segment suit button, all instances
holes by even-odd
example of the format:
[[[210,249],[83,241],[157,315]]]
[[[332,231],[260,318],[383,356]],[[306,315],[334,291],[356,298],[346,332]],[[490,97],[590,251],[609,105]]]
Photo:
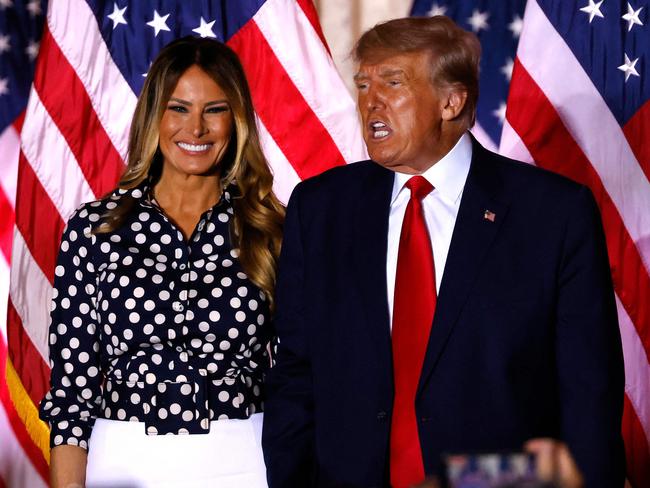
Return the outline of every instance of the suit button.
[[[377,420],[380,421],[385,421],[387,417],[387,412],[383,411],[381,411],[377,413]]]

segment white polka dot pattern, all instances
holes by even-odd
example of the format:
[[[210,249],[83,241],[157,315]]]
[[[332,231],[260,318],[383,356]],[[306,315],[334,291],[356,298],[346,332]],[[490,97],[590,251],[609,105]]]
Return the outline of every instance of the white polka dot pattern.
[[[246,276],[231,245],[230,226],[233,210],[231,195],[237,189],[229,186],[216,206],[203,214],[188,243],[155,203],[148,199],[149,189],[144,185],[133,190],[117,190],[105,200],[82,205],[71,218],[64,232],[56,268],[50,327],[51,388],[41,403],[40,416],[51,424],[51,445],[72,444],[86,448],[95,417],[119,420],[143,421],[149,435],[207,432],[210,420],[247,417],[263,409],[262,392],[263,375],[269,365],[268,346],[270,339],[269,310],[265,296]],[[120,228],[110,234],[91,234],[110,204],[121,198],[132,198],[135,204],[131,214]]]

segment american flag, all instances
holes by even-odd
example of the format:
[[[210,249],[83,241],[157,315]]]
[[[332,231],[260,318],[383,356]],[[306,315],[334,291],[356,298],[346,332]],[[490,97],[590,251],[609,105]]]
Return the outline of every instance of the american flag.
[[[212,37],[227,42],[239,55],[251,85],[263,147],[275,176],[275,193],[285,202],[297,182],[330,167],[366,158],[353,101],[333,65],[311,0],[217,0],[194,2],[163,0],[142,1],[116,0],[58,0],[47,5],[38,1],[0,0],[0,105],[2,109],[0,176],[0,242],[3,254],[0,277],[4,282],[3,301],[6,293],[8,251],[14,234],[7,321],[8,359],[0,381],[0,486],[33,487],[47,486],[48,430],[38,419],[36,406],[48,387],[49,370],[47,358],[48,305],[58,244],[66,220],[81,202],[95,199],[111,189],[124,168],[130,120],[147,71],[159,49],[175,38],[186,35]],[[4,340],[0,340],[0,354],[7,355]],[[17,194],[14,229],[13,224],[14,198]]]
[[[650,24],[648,0],[614,0],[442,1],[434,2],[417,0],[411,13],[420,15],[445,14],[478,34],[483,46],[480,87],[481,95],[478,111],[479,135],[489,146],[490,140],[504,154],[563,174],[590,187],[596,197],[602,214],[616,296],[625,363],[626,380],[622,431],[626,446],[628,480],[633,488],[650,487],[650,143]]]
[[[457,1],[449,0],[443,1],[415,0],[410,15],[422,16],[445,15],[453,19],[462,27],[477,34],[481,42],[482,48],[479,89],[480,93],[477,109],[477,123],[473,130],[474,134],[485,147],[494,151],[498,151],[506,110],[506,105],[517,45],[523,24],[523,17],[526,0],[493,0],[485,1],[469,0]]]

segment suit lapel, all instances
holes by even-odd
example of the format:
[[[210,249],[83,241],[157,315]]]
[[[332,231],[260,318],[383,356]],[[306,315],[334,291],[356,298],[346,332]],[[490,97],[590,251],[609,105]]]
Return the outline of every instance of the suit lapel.
[[[498,174],[490,160],[490,154],[474,141],[472,162],[464,189],[460,207],[453,233],[439,294],[428,346],[419,383],[418,394],[422,391],[436,365],[462,310],[477,275],[489,253],[490,246],[507,214],[508,203],[499,193],[501,182]]]
[[[362,298],[367,318],[368,332],[375,345],[379,358],[387,358],[388,371],[392,379],[391,345],[387,295],[386,263],[388,223],[394,173],[374,163],[367,178],[363,183],[355,222],[354,263],[357,269],[355,274]]]

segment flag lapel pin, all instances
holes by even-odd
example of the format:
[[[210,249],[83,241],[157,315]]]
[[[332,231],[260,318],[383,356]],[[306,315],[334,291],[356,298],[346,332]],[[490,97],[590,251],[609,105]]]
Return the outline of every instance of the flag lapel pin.
[[[491,222],[495,222],[496,214],[493,212],[487,209],[484,212],[484,219],[489,221]]]

